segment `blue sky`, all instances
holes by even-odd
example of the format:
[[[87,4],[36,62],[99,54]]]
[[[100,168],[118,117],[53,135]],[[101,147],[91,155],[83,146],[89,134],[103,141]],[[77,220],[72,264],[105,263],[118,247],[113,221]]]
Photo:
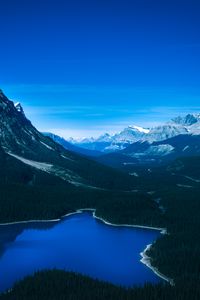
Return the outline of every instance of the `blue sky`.
[[[118,131],[130,124],[149,126],[165,121],[178,114],[200,111],[200,20],[199,16],[200,2],[192,0],[188,1],[169,0],[157,1],[153,0],[93,1],[84,0],[70,1],[53,0],[43,1],[33,0],[25,1],[8,1],[1,3],[0,31],[1,35],[0,66],[1,70],[0,81],[0,86],[11,99],[21,101],[27,115],[40,130],[52,131],[66,137],[71,136],[86,136],[97,135],[103,132],[113,132]]]

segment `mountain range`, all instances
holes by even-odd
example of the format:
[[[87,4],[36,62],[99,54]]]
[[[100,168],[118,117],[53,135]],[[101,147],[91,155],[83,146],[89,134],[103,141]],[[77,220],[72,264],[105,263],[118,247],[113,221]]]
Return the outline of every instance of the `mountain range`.
[[[170,161],[174,161],[178,158],[185,157],[194,157],[200,155],[200,137],[199,133],[200,119],[200,115],[195,115],[189,114],[184,117],[178,117],[161,126],[150,129],[145,129],[141,127],[133,126],[126,128],[121,132],[112,136],[108,134],[103,135],[97,139],[83,140],[92,146],[91,149],[85,149],[80,142],[75,144],[51,133],[42,133],[37,130],[27,118],[20,103],[15,104],[11,101],[0,90],[0,153],[1,169],[0,184],[19,184],[31,188],[35,188],[39,186],[43,188],[49,189],[49,182],[59,184],[66,190],[80,193],[82,188],[87,195],[87,191],[131,190],[137,187],[141,180],[137,175],[136,168],[143,166],[149,175],[148,167],[150,169],[163,164],[168,165]],[[104,146],[101,151],[91,150],[98,143]],[[118,148],[106,153],[105,146],[110,148],[114,146],[114,140]]]
[[[50,133],[43,133],[51,138],[56,142],[60,144],[65,148],[90,157],[101,163],[112,167],[116,167],[125,170],[131,170],[135,164],[150,165],[162,164],[177,158],[178,157],[196,156],[200,154],[200,114],[188,114],[184,116],[179,116],[164,124],[150,129],[148,129],[136,126],[130,126],[126,128],[119,133],[112,135],[107,133],[96,139],[92,138],[89,138],[77,141],[71,138],[67,142],[65,139]]]
[[[71,151],[87,156],[92,156],[90,157],[97,156],[98,156],[102,154],[100,151],[91,150],[86,148],[80,147],[79,146],[74,144],[59,136],[50,132],[42,132],[43,135],[50,138],[55,142],[61,145],[67,150]]]
[[[96,161],[84,153],[79,153],[75,152],[75,146],[68,143],[64,144],[67,149],[55,141],[55,136],[46,136],[37,130],[27,118],[20,104],[15,104],[10,100],[0,90],[0,191],[0,203],[1,209],[0,222],[10,222],[22,220],[49,219],[57,219],[66,213],[73,212],[79,208],[85,208],[92,207],[97,209],[100,216],[103,212],[109,214],[116,206],[115,218],[119,217],[121,220],[127,216],[125,209],[130,206],[130,210],[138,207],[138,200],[142,208],[133,217],[143,220],[145,215],[151,214],[155,215],[155,221],[160,214],[157,204],[144,192],[132,192],[138,186],[138,179],[121,171]],[[124,209],[124,214],[121,213],[121,204],[124,200],[127,203]],[[129,218],[133,218],[132,213]]]
[[[116,176],[116,171],[109,168],[106,168],[98,163],[69,150],[72,150],[73,146],[68,150],[59,144],[53,141],[53,139],[45,136],[36,129],[26,117],[22,108],[18,102],[16,105],[5,96],[1,90],[0,93],[0,138],[1,156],[6,156],[5,164],[7,164],[6,168],[12,167],[12,160],[16,161],[21,165],[25,165],[30,169],[29,184],[33,184],[36,179],[38,172],[42,172],[48,175],[54,176],[65,182],[76,187],[90,188],[102,188],[117,187],[117,181],[120,176]],[[124,184],[128,187],[129,178],[128,177],[124,180]]]
[[[1,209],[0,223],[29,220],[59,220],[63,215],[74,212],[81,208],[95,208],[97,216],[115,224],[137,224],[141,226],[149,226],[167,228],[167,234],[162,235],[152,246],[148,254],[151,258],[152,263],[161,273],[173,278],[175,285],[171,287],[164,283],[163,288],[172,288],[177,295],[177,286],[181,291],[180,295],[188,293],[188,282],[192,281],[191,290],[198,280],[199,238],[199,209],[200,179],[199,175],[200,161],[200,153],[199,116],[189,115],[183,118],[179,117],[157,129],[144,129],[130,126],[117,139],[126,145],[112,152],[93,152],[87,149],[82,149],[78,146],[50,133],[43,134],[37,130],[27,118],[20,103],[15,104],[11,101],[0,91],[0,204]],[[11,299],[23,299],[16,296],[15,287],[6,294]],[[139,134],[143,138],[130,142],[129,133]],[[30,287],[29,296],[32,292],[33,282],[27,277]],[[157,133],[162,131],[161,140],[154,140]],[[39,282],[43,288],[43,282],[49,283],[48,273],[43,281]],[[95,283],[83,285],[87,292]],[[110,135],[105,135],[106,143],[110,143]],[[160,284],[156,289],[156,295],[160,294]],[[150,285],[146,285],[148,298]],[[178,135],[174,128],[181,128]],[[4,250],[0,242],[0,254]],[[152,137],[154,131],[154,138],[149,140],[144,137]],[[56,292],[60,290],[60,281]],[[11,240],[16,237],[11,233]],[[172,296],[166,297],[170,299],[176,299]],[[36,292],[40,291],[37,285]],[[20,291],[25,290],[19,286]],[[49,285],[44,289],[49,290]],[[47,298],[51,298],[52,292]],[[101,287],[106,286],[103,282]]]
[[[200,135],[200,114],[188,114],[185,116],[179,116],[164,124],[151,128],[145,128],[137,126],[130,126],[126,128],[120,132],[113,135],[106,133],[97,138],[87,138],[80,140],[75,140],[72,138],[69,139],[70,143],[83,148],[93,150],[100,151],[105,153],[117,151],[125,149],[129,145],[139,141],[142,142],[146,141],[150,143],[162,141],[177,136],[181,134],[185,135],[187,134]]]

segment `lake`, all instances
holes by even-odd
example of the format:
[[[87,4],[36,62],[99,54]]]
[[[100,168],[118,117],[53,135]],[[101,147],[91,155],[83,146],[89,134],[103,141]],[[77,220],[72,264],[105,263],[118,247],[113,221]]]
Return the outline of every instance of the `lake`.
[[[106,225],[101,221],[93,218],[92,213],[84,211],[82,213],[78,213],[68,216],[57,222],[38,222],[0,226],[0,292],[12,287],[15,282],[22,279],[27,275],[33,274],[36,270],[57,268],[77,272],[115,284],[124,286],[141,285],[147,282],[156,283],[162,280],[157,276],[148,268],[140,262],[141,257],[140,253],[145,249],[146,245],[152,243],[160,236],[160,232],[156,230],[125,227],[118,227]]]

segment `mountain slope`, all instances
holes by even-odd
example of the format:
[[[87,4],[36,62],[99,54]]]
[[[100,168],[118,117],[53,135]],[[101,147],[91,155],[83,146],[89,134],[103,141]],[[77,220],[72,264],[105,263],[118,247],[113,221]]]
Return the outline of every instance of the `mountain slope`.
[[[116,153],[105,154],[95,159],[104,164],[117,168],[131,174],[134,172],[136,164],[140,166],[145,165],[150,167],[154,166],[158,166],[161,164],[166,164],[171,161],[175,160],[176,158],[196,156],[200,155],[200,135],[190,135],[179,135],[169,139],[163,141],[150,143],[146,141],[133,143],[123,150]]]
[[[132,183],[128,176],[125,178],[123,174],[118,173],[114,170],[105,167],[97,163],[70,151],[68,151],[48,137],[46,137],[37,130],[25,116],[23,112],[14,106],[13,102],[8,99],[1,91],[0,93],[0,145],[6,154],[28,166],[60,178],[76,186],[108,188],[123,188],[128,189]]]
[[[173,123],[185,126],[190,126],[199,122],[200,120],[200,114],[188,114],[185,116],[179,116],[173,119],[172,120]]]
[[[75,152],[79,154],[81,154],[87,156],[93,157],[101,155],[101,152],[87,149],[81,148],[83,147],[79,147],[75,145],[74,145],[63,138],[59,136],[49,132],[42,132],[43,135],[50,138],[55,142],[59,144],[65,148],[67,150]]]
[[[111,222],[166,227],[169,234],[164,235],[154,243],[147,254],[151,256],[152,265],[175,280],[175,286],[161,285],[154,287],[145,284],[145,294],[142,287],[130,292],[130,299],[137,297],[144,299],[152,295],[151,299],[192,299],[199,299],[199,259],[200,255],[199,222],[199,196],[200,192],[199,173],[199,156],[194,157],[178,158],[174,161],[158,167],[138,166],[136,158],[132,154],[137,151],[156,153],[157,149],[162,149],[162,154],[166,154],[168,148],[170,155],[176,148],[178,153],[187,151],[191,154],[195,148],[198,152],[199,140],[194,136],[187,136],[174,137],[173,139],[153,144],[146,142],[133,144],[130,149],[120,152],[121,163],[126,156],[128,160],[127,166],[134,162],[134,168],[132,172],[132,180],[127,176],[66,150],[52,140],[41,135],[12,103],[1,92],[0,99],[0,192],[0,222],[34,219],[53,219],[58,218],[65,213],[71,212],[78,208],[93,207],[97,209],[97,215],[106,219]],[[24,283],[2,295],[2,299],[26,299],[31,295],[36,298],[51,298],[48,293],[49,276],[47,272],[41,280],[40,275],[36,275],[35,279],[27,278]],[[86,291],[85,299],[91,296],[90,289],[94,289],[94,296],[96,296],[96,285],[93,281],[89,284],[77,279],[73,291],[77,292],[77,282],[84,286],[77,299]],[[62,287],[60,290],[60,280],[57,281],[57,292],[53,287],[53,295],[63,298]],[[61,178],[72,173],[75,177],[76,181],[82,184],[78,186],[69,182],[69,178]],[[58,273],[54,271],[50,280],[50,286],[58,277]],[[124,189],[129,188],[135,189],[130,192],[119,191],[120,186]],[[106,288],[106,284],[99,285],[99,292]],[[115,294],[108,292],[108,299],[113,298]],[[45,280],[47,288],[43,290]],[[192,142],[188,149],[190,137]],[[169,145],[175,149],[167,147],[162,145]],[[64,277],[64,284],[65,288],[66,277]],[[111,189],[106,191],[105,187]],[[105,291],[101,298],[105,296]]]
[[[185,116],[179,116],[164,124],[148,129],[136,126],[130,126],[126,128],[120,132],[113,135],[109,135],[108,133],[102,135],[98,138],[92,138],[84,139],[80,141],[71,140],[73,143],[85,149],[97,150],[106,153],[119,151],[124,149],[133,143],[146,141],[150,143],[162,141],[179,135],[193,134],[198,135],[200,134],[200,114],[188,114]]]
[[[113,135],[108,134],[108,133],[104,134],[97,138],[84,139],[80,141],[77,141],[73,140],[73,143],[85,149],[87,149],[99,151],[108,153],[124,149],[128,145],[144,138],[144,136],[150,131],[147,129],[145,129],[141,127],[135,126],[129,126],[120,132]]]
[[[142,216],[142,212],[147,215],[155,215],[155,221],[160,220],[159,211],[156,205],[150,196],[140,193],[126,192],[135,188],[138,183],[137,179],[114,169],[102,165],[86,157],[81,156],[76,153],[67,150],[48,137],[46,137],[37,130],[25,116],[23,110],[16,106],[1,92],[0,95],[0,149],[0,205],[1,209],[0,222],[19,220],[36,219],[55,219],[66,213],[71,212],[79,208],[89,207],[93,207],[101,211],[105,211],[105,203],[107,215],[114,205],[122,208],[117,212],[120,218],[125,218],[127,206],[123,209],[122,204],[124,200],[127,203],[129,212],[134,211],[134,213],[129,215],[140,223],[146,222]],[[141,202],[141,207],[137,204]]]
[[[183,156],[191,156],[200,154],[200,135],[179,135],[162,141],[150,143],[148,142],[133,144],[126,148],[122,153],[128,156],[133,157],[144,160],[147,159],[153,159],[157,161],[160,160],[164,161],[165,160],[171,160]]]

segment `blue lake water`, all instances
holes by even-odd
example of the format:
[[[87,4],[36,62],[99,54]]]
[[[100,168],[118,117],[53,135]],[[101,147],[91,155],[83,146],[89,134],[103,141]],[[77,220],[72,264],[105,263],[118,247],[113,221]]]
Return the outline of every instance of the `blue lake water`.
[[[100,221],[94,218],[90,212],[85,212],[72,215],[65,218],[58,222],[36,223],[18,224],[12,225],[0,226],[0,291],[4,291],[8,288],[12,287],[15,282],[41,269],[51,269],[55,268],[78,272],[83,274],[119,285],[128,286],[143,284],[147,281],[153,283],[159,282],[160,278],[155,275],[150,269],[140,262],[140,252],[143,251],[146,245],[156,240],[160,235],[159,231],[154,230],[124,227],[116,227],[107,225]]]

